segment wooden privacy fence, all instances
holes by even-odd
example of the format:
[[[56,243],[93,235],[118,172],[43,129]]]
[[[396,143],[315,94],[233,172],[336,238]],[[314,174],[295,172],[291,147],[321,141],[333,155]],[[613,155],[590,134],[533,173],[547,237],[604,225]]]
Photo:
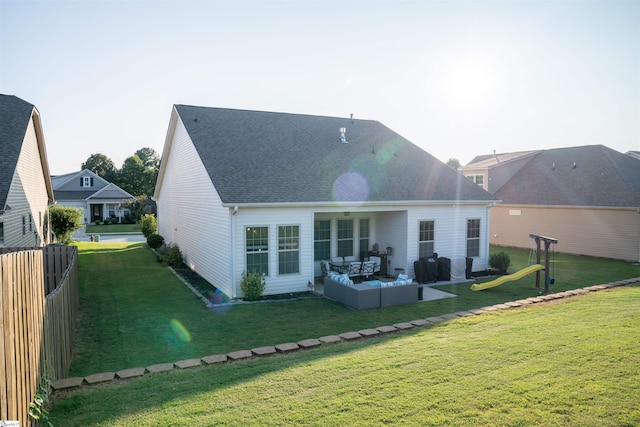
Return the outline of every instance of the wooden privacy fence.
[[[3,250],[4,254],[0,255],[0,420],[20,420],[20,425],[29,426],[28,409],[43,375],[48,374],[53,380],[66,377],[69,369],[75,324],[79,304],[76,247],[53,246],[14,252]],[[57,285],[48,290],[47,277],[55,278]],[[49,268],[55,270],[51,274]]]

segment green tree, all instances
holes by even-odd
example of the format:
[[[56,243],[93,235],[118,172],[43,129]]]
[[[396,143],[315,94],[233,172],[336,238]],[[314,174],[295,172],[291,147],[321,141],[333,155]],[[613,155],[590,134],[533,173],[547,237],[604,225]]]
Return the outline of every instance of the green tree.
[[[56,236],[58,242],[66,245],[70,243],[72,239],[72,234],[83,226],[83,211],[77,208],[68,206],[54,205],[49,210],[49,216],[52,229]]]
[[[120,182],[119,186],[126,191],[134,196],[139,196],[147,194],[146,191],[148,187],[147,182],[148,178],[145,166],[140,158],[135,154],[127,159],[126,158],[120,171]]]
[[[448,166],[455,170],[458,170],[461,166],[460,162],[458,159],[454,158],[450,158],[446,163]]]
[[[149,213],[152,212],[152,207],[154,203],[148,196],[144,195],[130,200],[125,205],[130,211],[132,216],[134,217],[136,221],[139,221],[145,213]]]
[[[146,168],[158,169],[160,162],[160,156],[156,152],[156,151],[149,147],[145,147],[135,152],[135,153],[141,160],[143,164]]]
[[[113,183],[117,183],[118,179],[118,172],[112,160],[105,155],[100,153],[94,153],[81,165],[81,170],[87,169],[95,173],[106,180]]]

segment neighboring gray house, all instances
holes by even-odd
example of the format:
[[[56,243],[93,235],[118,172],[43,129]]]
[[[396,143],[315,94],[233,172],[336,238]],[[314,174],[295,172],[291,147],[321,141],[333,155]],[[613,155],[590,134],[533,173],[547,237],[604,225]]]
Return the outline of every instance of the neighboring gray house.
[[[48,217],[48,207],[54,200],[42,127],[39,113],[35,106],[14,96],[0,94],[0,246],[11,247],[36,247],[50,243]]]
[[[375,247],[385,252],[390,248],[387,272],[394,273],[398,267],[413,277],[413,262],[423,255],[435,252],[444,257],[473,257],[473,271],[486,270],[488,257],[488,208],[495,202],[493,197],[412,143],[376,121],[343,118],[175,105],[171,115],[154,196],[158,206],[159,231],[166,243],[178,245],[188,265],[230,297],[241,297],[240,284],[242,273],[255,270],[265,273],[267,285],[265,295],[309,290],[306,285],[320,275],[319,261],[336,256],[362,256]]]
[[[544,235],[558,239],[557,250],[562,252],[634,261],[640,261],[640,159],[620,153],[602,145],[593,145],[536,151],[521,156],[510,156],[510,161],[494,163],[486,170],[490,192],[503,202],[491,209],[491,243],[508,246],[523,247],[533,247],[528,233]],[[488,156],[477,158],[460,170],[465,174],[478,170]]]
[[[84,219],[87,224],[105,220],[109,220],[120,223],[131,214],[125,205],[132,200],[133,196],[116,185],[105,180],[90,170],[85,169],[81,171],[52,177],[52,184],[57,204],[79,208],[84,212]]]

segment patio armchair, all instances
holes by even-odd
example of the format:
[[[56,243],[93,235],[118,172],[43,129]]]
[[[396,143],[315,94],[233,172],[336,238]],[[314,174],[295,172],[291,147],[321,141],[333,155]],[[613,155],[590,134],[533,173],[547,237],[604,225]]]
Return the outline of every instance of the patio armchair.
[[[321,262],[320,260],[320,265],[322,273],[322,276],[327,276],[327,275],[330,270],[330,265],[328,261],[324,260],[322,260]]]
[[[356,279],[361,276],[362,264],[363,263],[357,262],[350,262],[347,274],[353,281],[355,277]]]
[[[375,269],[376,263],[373,261],[366,261],[362,263],[362,265],[361,276],[368,280],[369,278],[375,274]]]
[[[345,265],[344,258],[339,256],[337,257],[332,257],[330,263],[330,270],[336,271],[337,272],[342,273],[345,268],[346,268]]]
[[[369,259],[369,261],[371,261],[375,263],[374,272],[374,274],[378,274],[380,271],[381,262],[381,258],[377,256],[370,256]]]

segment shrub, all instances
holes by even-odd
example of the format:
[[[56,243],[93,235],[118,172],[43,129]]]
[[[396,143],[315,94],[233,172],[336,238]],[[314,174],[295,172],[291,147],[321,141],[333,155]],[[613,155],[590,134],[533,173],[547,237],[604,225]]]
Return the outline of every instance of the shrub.
[[[489,259],[489,265],[493,268],[497,269],[500,274],[506,274],[507,270],[509,267],[511,261],[509,255],[503,252],[492,254]]]
[[[155,233],[150,235],[147,238],[147,243],[150,248],[156,249],[163,245],[164,243],[164,238],[160,235]]]
[[[152,214],[147,214],[142,216],[141,221],[141,230],[144,236],[147,237],[157,232],[157,221],[156,217]]]
[[[52,229],[56,236],[57,242],[64,244],[69,244],[72,239],[72,233],[83,227],[83,212],[78,208],[67,206],[55,205],[49,208],[49,216]]]
[[[247,275],[244,271],[242,274],[241,289],[244,295],[244,299],[248,301],[253,301],[261,299],[262,295],[266,286],[266,282],[264,276],[257,272],[253,271]]]
[[[177,245],[170,245],[166,247],[166,251],[162,259],[162,262],[167,265],[174,268],[182,267],[184,263],[184,258]]]

